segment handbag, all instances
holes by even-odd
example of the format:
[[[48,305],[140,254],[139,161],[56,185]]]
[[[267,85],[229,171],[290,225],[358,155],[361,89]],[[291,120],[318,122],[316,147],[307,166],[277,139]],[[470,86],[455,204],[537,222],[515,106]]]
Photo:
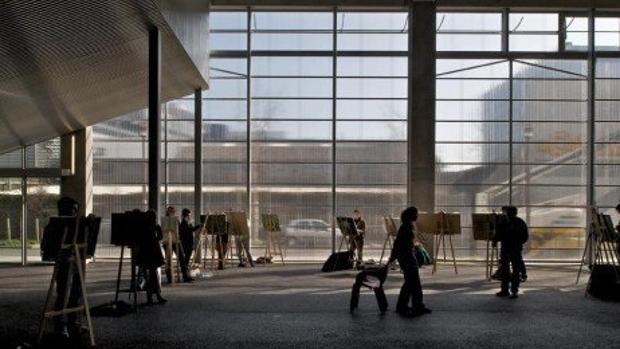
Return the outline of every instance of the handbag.
[[[419,266],[432,264],[432,255],[425,249],[423,245],[416,245],[415,248],[415,257],[417,261]]]

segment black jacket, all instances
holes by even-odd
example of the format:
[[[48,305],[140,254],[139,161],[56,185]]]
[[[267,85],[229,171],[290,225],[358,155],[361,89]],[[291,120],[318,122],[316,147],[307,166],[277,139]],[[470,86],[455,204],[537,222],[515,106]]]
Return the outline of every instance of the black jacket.
[[[179,232],[180,238],[183,244],[186,245],[193,245],[194,237],[194,233],[195,231],[200,229],[200,225],[194,226],[185,220],[183,218],[179,226]]]
[[[401,267],[406,264],[411,263],[417,264],[414,255],[414,234],[412,225],[407,226],[403,224],[400,227],[392,249],[389,261],[390,263],[398,258],[399,263]]]
[[[136,256],[136,263],[141,266],[146,267],[161,267],[164,263],[164,258],[160,243],[163,237],[161,226],[157,224],[153,227],[148,227],[148,234],[141,241],[137,247]]]
[[[522,245],[528,241],[529,235],[527,224],[519,217],[515,217],[511,219],[505,219],[498,223],[496,234],[494,239],[494,243],[501,242],[501,249],[505,251],[509,251],[522,248]]]

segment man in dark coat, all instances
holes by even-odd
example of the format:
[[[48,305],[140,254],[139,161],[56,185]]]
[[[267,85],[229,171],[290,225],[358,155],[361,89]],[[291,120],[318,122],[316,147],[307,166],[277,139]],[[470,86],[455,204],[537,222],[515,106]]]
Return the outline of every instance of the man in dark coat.
[[[194,232],[200,229],[200,225],[195,226],[191,224],[191,211],[185,207],[182,211],[182,215],[181,220],[179,227],[179,233],[184,257],[182,261],[183,264],[187,270],[190,270],[191,265],[189,265],[194,244]],[[193,279],[188,275],[185,280],[187,282],[193,281]]]
[[[146,284],[145,288],[147,293],[147,300],[148,304],[153,304],[153,295],[155,295],[159,304],[164,304],[168,301],[161,296],[161,289],[158,269],[165,264],[165,262],[160,243],[163,238],[163,234],[161,228],[156,221],[156,214],[154,210],[150,210],[145,213],[145,235],[140,241],[140,245],[138,249],[137,262],[146,278]]]
[[[408,317],[431,313],[431,310],[425,307],[423,303],[423,297],[417,262],[414,255],[414,237],[415,237],[413,224],[417,219],[418,215],[417,208],[413,207],[409,207],[401,213],[401,223],[388,263],[390,264],[397,259],[403,272],[405,280],[399,295],[395,312]],[[412,304],[412,308],[409,308],[410,299]]]
[[[523,266],[522,252],[523,244],[527,242],[529,236],[527,224],[521,218],[517,217],[518,209],[512,205],[505,208],[505,217],[498,225],[494,241],[494,245],[501,241],[500,258],[501,261],[499,273],[501,281],[501,291],[497,293],[497,296],[514,298],[518,298],[518,292]]]

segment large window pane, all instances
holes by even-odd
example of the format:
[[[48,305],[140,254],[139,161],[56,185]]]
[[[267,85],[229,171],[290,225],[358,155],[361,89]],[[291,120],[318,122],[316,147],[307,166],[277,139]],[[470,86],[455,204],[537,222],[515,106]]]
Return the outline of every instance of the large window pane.
[[[0,178],[0,261],[7,262],[17,262],[21,261],[21,224],[22,182],[20,178]]]

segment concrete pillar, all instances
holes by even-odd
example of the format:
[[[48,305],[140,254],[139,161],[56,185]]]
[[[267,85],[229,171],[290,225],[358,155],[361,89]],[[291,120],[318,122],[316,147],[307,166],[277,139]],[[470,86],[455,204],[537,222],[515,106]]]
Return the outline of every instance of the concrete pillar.
[[[433,212],[435,204],[435,107],[436,41],[435,36],[436,6],[433,1],[427,2],[411,2],[409,9],[409,90],[408,121],[408,205],[414,205],[421,211]]]
[[[80,215],[87,215],[93,212],[93,180],[92,127],[87,127],[72,133],[61,137],[61,165],[62,171],[60,191],[61,196],[68,196],[78,201],[80,206]]]

